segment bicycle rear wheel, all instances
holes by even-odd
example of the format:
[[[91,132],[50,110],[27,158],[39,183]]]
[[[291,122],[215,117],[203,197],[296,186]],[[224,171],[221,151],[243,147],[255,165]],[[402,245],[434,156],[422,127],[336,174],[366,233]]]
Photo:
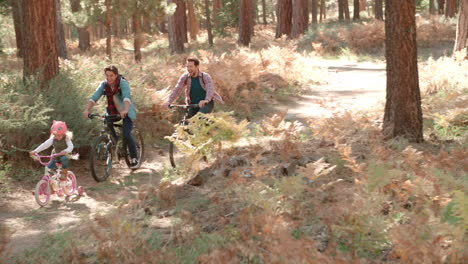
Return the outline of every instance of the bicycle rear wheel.
[[[144,143],[143,138],[141,134],[137,128],[133,128],[132,133],[136,146],[137,154],[137,158],[138,162],[136,166],[131,169],[135,170],[139,168],[143,162],[144,158]],[[130,168],[131,164],[131,160],[130,153],[128,146],[128,145],[124,139],[123,144],[123,149],[125,153],[124,158],[125,156],[125,161],[128,167]]]
[[[174,168],[176,168],[176,161],[177,157],[181,155],[178,150],[176,146],[175,146],[173,142],[170,142],[169,145],[169,157],[171,165]]]
[[[35,191],[35,199],[36,201],[41,207],[46,205],[49,202],[51,193],[50,188],[49,182],[45,180],[41,180],[36,184]]]
[[[104,181],[111,175],[112,169],[112,143],[107,136],[101,134],[94,142],[90,154],[90,167],[93,178],[98,182]]]

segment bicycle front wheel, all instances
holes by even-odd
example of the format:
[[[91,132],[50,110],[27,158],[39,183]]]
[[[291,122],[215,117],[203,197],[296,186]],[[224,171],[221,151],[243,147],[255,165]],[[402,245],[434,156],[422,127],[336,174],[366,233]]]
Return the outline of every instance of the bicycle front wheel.
[[[143,137],[139,131],[138,129],[134,128],[132,132],[132,135],[134,139],[136,146],[137,154],[137,158],[138,162],[136,166],[131,169],[135,170],[139,168],[143,162],[144,156],[144,144]],[[123,149],[125,152],[125,161],[128,167],[131,167],[131,160],[130,153],[128,145],[124,139]]]
[[[111,174],[112,170],[112,143],[107,136],[103,135],[97,138],[94,142],[90,154],[90,169],[93,177],[97,182],[101,182],[106,180]]]
[[[61,185],[62,189],[66,195],[70,196],[74,194],[74,193],[77,189],[77,183],[76,178],[73,172],[69,171],[68,172],[66,181],[61,182]]]
[[[49,182],[45,180],[40,180],[37,184],[35,188],[35,199],[36,201],[41,207],[46,205],[49,202],[51,194]]]

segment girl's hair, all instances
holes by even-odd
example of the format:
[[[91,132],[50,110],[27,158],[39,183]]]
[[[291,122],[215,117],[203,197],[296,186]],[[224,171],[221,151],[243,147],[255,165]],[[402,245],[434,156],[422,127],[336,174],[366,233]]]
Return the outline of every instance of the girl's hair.
[[[111,66],[107,66],[104,70],[104,73],[108,71],[110,71],[114,73],[116,75],[118,75],[118,71],[117,67],[116,67],[112,65],[109,65]]]

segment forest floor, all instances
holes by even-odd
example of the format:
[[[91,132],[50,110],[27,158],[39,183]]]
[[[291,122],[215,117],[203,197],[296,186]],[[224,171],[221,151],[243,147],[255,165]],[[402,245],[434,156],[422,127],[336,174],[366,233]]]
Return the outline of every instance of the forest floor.
[[[72,197],[67,201],[54,195],[49,205],[42,208],[35,203],[32,191],[34,187],[34,183],[8,186],[9,192],[1,194],[0,209],[0,222],[5,223],[8,228],[13,231],[6,253],[11,257],[20,255],[35,247],[48,236],[58,231],[63,232],[80,232],[84,221],[93,219],[99,214],[105,214],[119,207],[122,201],[127,201],[138,195],[139,188],[143,186],[158,186],[164,170],[169,167],[167,151],[162,145],[147,146],[145,163],[140,169],[132,172],[122,163],[114,172],[113,176],[106,182],[98,183],[90,176],[87,160],[73,161],[72,169],[77,177],[78,185],[83,186],[86,193],[80,197]],[[385,98],[385,83],[386,73],[384,64],[366,62],[320,61],[320,66],[328,69],[328,84],[308,87],[302,95],[283,97],[271,103],[271,107],[261,110],[256,119],[262,119],[267,115],[288,110],[287,121],[299,120],[304,121],[320,117],[327,117],[347,111],[365,111],[369,109],[381,108]],[[160,218],[155,224],[162,228],[170,229],[171,223],[169,216]],[[157,214],[162,212],[153,212]]]

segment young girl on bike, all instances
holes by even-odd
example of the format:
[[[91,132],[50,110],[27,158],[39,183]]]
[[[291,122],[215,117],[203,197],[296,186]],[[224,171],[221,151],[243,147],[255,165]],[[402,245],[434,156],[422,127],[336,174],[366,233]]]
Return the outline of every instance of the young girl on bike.
[[[73,133],[67,129],[66,123],[62,121],[56,121],[54,120],[50,130],[51,135],[50,135],[49,139],[44,142],[34,150],[29,153],[33,157],[35,153],[38,153],[53,146],[53,151],[58,154],[62,155],[59,160],[62,165],[61,176],[61,180],[66,180],[68,171],[69,163],[69,158],[66,156],[73,150],[74,146],[71,140],[73,135]],[[56,169],[56,160],[52,160],[48,165],[48,168],[52,170]]]

